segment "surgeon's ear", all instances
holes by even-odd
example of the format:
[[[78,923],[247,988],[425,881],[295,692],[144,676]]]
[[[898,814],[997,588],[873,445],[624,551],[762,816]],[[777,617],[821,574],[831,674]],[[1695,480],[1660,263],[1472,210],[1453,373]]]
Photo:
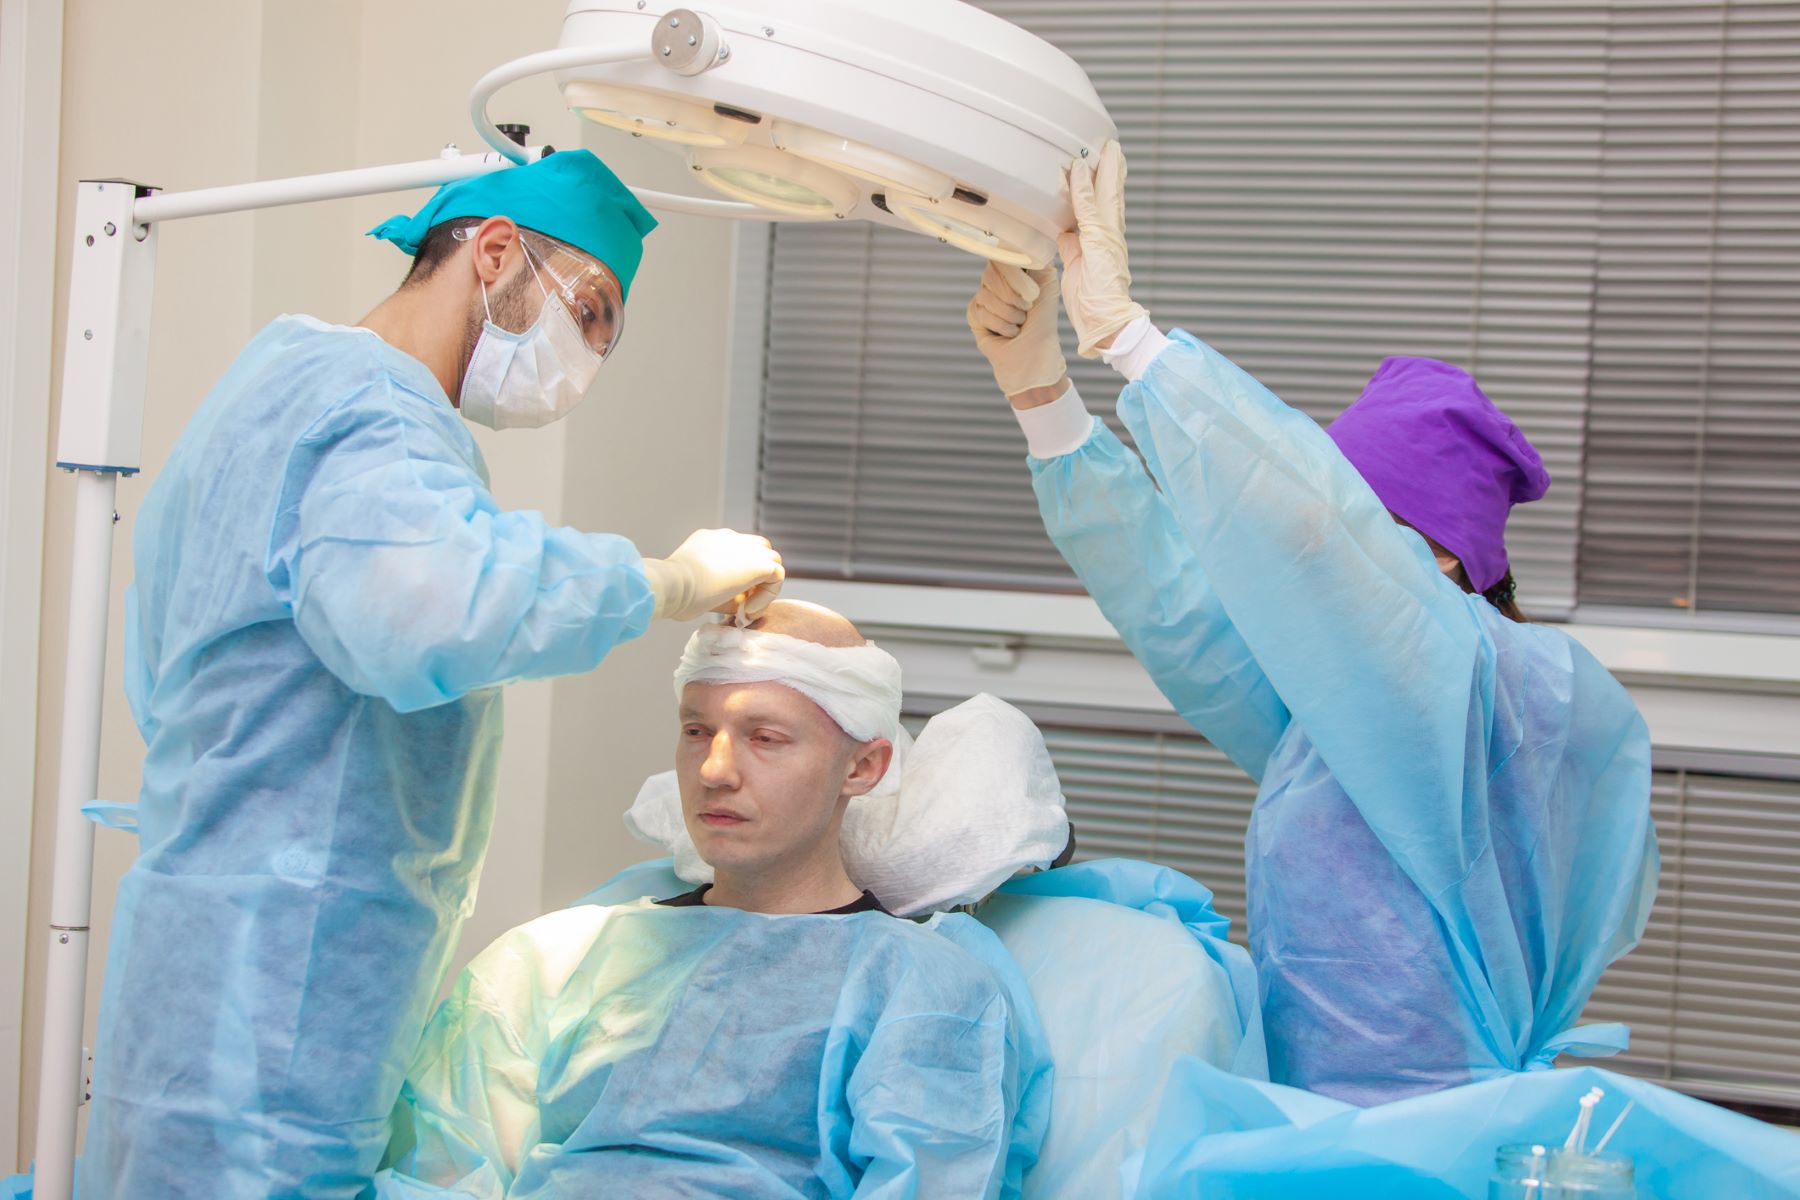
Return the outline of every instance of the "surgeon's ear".
[[[892,760],[893,754],[892,742],[884,738],[878,738],[859,745],[856,750],[841,795],[848,799],[866,794],[882,780]]]
[[[469,237],[477,278],[483,283],[491,287],[503,272],[509,256],[519,244],[519,232],[515,222],[503,216],[486,218]]]

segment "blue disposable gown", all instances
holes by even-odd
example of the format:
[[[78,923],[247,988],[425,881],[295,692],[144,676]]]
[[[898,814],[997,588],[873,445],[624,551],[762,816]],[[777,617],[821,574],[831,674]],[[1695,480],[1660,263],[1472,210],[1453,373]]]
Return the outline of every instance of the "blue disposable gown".
[[[506,934],[475,959],[430,1023],[396,1113],[392,1168],[379,1179],[381,1197],[511,1198],[732,1196],[929,1200],[1016,1196],[1048,1125],[1050,1074],[1047,1046],[1022,980],[993,935],[963,915],[940,916],[922,925],[876,912],[839,916],[770,916],[726,908],[658,906],[648,899],[614,906],[585,905],[551,914]]]
[[[1179,332],[1141,379],[1123,390],[1118,409],[1144,457],[1142,464],[1101,423],[1076,452],[1030,463],[1041,512],[1054,542],[1176,710],[1261,784],[1247,834],[1248,932],[1259,975],[1271,1078],[1362,1105],[1548,1063],[1560,1049],[1620,1044],[1622,1029],[1570,1033],[1603,968],[1638,941],[1654,896],[1658,862],[1649,808],[1649,744],[1645,725],[1623,688],[1578,644],[1554,627],[1512,623],[1444,577],[1422,538],[1397,524],[1320,428],[1214,350]]]
[[[366,1188],[386,1142],[386,1121],[470,905],[489,834],[501,719],[499,683],[589,669],[617,642],[643,632],[654,607],[638,555],[625,539],[550,527],[537,513],[500,510],[473,439],[425,366],[369,333],[286,316],[261,331],[206,400],[148,493],[134,537],[136,579],[127,597],[125,686],[147,748],[139,810],[140,854],[117,891],[82,1172],[89,1194],[111,1197],[353,1197]]]

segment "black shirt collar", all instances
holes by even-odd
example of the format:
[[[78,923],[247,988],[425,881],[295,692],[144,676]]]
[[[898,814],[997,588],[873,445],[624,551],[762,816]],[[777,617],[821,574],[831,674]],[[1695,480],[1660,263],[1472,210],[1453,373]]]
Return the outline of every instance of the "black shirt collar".
[[[891,915],[870,891],[864,890],[857,899],[845,905],[810,915],[845,915],[863,912],[875,912]],[[661,906],[680,907],[705,906],[704,896],[711,888],[712,884],[704,884],[690,892],[655,902]]]

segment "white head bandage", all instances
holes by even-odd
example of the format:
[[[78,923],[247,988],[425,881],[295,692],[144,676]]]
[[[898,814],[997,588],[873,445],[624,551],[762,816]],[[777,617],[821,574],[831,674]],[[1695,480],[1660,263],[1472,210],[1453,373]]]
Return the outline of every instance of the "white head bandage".
[[[829,647],[781,634],[717,624],[701,626],[690,638],[673,678],[677,701],[688,683],[779,683],[807,696],[855,741],[897,738],[902,699],[901,666],[890,654],[871,643],[845,648]]]

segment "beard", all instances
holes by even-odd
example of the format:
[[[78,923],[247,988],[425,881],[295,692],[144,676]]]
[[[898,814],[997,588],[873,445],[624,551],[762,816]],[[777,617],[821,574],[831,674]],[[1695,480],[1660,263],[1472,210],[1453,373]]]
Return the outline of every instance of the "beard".
[[[479,293],[468,311],[460,359],[462,368],[458,381],[458,392],[491,310],[491,321],[502,329],[512,332],[524,332],[542,311],[544,296],[530,269],[519,270],[509,284],[489,289],[485,305]]]

